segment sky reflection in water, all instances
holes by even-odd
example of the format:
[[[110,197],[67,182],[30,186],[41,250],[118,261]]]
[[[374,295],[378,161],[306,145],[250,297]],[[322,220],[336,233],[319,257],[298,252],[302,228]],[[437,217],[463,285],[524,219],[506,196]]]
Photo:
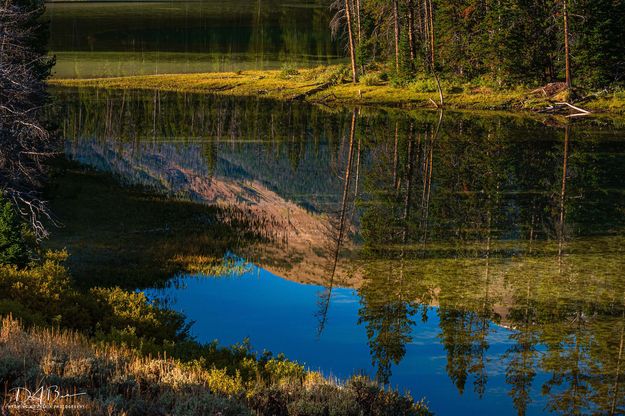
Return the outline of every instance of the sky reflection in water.
[[[192,333],[201,342],[212,342],[216,333],[221,345],[230,345],[242,342],[246,337],[251,340],[253,350],[260,352],[264,350],[284,354],[314,370],[343,379],[355,374],[365,373],[375,378],[375,369],[372,365],[366,330],[359,320],[360,299],[356,290],[345,288],[334,288],[327,323],[322,333],[318,333],[319,294],[325,289],[321,286],[305,285],[283,279],[261,268],[251,265],[248,271],[240,275],[208,276],[183,276],[176,278],[170,288],[146,291],[149,296],[168,301],[170,306],[182,312],[193,322]],[[401,390],[407,389],[427,398],[438,414],[457,414],[461,412],[476,414],[508,414],[513,410],[505,381],[505,352],[514,342],[509,339],[511,330],[495,325],[491,327],[488,336],[489,347],[487,369],[489,380],[487,392],[488,400],[482,400],[469,388],[460,397],[446,373],[447,355],[439,340],[440,332],[437,306],[428,309],[426,322],[420,320],[412,327],[411,340],[406,346],[406,354],[400,365],[394,367],[390,385]],[[540,414],[543,401],[537,400],[527,414]],[[547,377],[539,376],[537,381]]]

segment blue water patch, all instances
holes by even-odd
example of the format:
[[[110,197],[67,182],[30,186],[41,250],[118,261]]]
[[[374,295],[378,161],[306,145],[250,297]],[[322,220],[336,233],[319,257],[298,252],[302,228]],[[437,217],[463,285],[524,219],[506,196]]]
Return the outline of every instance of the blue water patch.
[[[373,364],[365,324],[359,322],[360,298],[356,290],[344,288],[333,288],[323,331],[319,332],[322,295],[327,289],[320,286],[302,284],[283,279],[259,267],[248,265],[241,274],[211,277],[181,276],[167,289],[145,291],[148,296],[167,300],[170,307],[183,313],[194,322],[191,333],[200,342],[210,342],[216,339],[222,345],[232,345],[249,337],[254,351],[280,353],[326,375],[344,379],[356,373],[364,373],[376,378],[376,368]],[[483,374],[487,374],[487,381],[481,398],[470,375],[461,394],[448,373],[448,355],[441,341],[439,311],[438,307],[428,307],[426,320],[416,317],[405,355],[399,364],[392,366],[391,386],[402,391],[410,391],[414,398],[425,397],[433,411],[439,415],[466,414],[494,415],[517,414],[508,393],[511,387],[506,383],[506,352],[515,341],[509,338],[513,331],[490,323],[486,341],[489,345],[485,353]],[[544,406],[539,390],[534,387],[532,395],[534,399],[527,410],[527,414],[542,414]],[[532,386],[542,385],[546,377],[538,374]]]

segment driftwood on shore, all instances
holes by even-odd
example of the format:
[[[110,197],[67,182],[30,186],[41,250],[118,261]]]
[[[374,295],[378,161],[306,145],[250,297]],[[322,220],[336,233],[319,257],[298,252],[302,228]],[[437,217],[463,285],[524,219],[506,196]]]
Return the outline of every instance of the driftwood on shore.
[[[591,112],[580,107],[574,105],[567,102],[558,102],[537,112],[541,113],[556,114],[560,114],[564,115],[569,118],[587,116],[591,114]],[[571,113],[571,110],[576,111]]]

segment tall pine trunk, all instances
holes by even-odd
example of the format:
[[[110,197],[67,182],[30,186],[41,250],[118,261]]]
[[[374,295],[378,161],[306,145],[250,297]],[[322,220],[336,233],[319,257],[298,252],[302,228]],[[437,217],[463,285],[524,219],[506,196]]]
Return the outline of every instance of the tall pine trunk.
[[[565,57],[565,70],[566,84],[569,90],[572,86],[571,67],[570,58],[569,29],[568,6],[568,0],[563,0],[563,17],[564,35]]]
[[[416,51],[415,28],[415,19],[414,0],[408,0],[407,7],[408,32],[410,53],[411,67],[414,67],[415,60],[416,56]]]
[[[358,75],[356,63],[355,46],[353,30],[352,25],[352,14],[350,4],[350,0],[345,0],[345,13],[347,22],[349,47],[350,53],[350,57],[352,69],[352,79],[354,83],[358,83]]]
[[[426,0],[426,2],[430,5],[428,6],[429,10],[429,25],[430,29],[429,34],[430,32],[431,60],[431,65],[433,70],[434,70],[435,64],[435,35],[433,23],[434,22],[432,0]]]
[[[400,49],[399,45],[400,39],[399,14],[398,0],[393,0],[393,11],[394,27],[395,49],[395,58],[396,72],[399,73],[399,61]]]

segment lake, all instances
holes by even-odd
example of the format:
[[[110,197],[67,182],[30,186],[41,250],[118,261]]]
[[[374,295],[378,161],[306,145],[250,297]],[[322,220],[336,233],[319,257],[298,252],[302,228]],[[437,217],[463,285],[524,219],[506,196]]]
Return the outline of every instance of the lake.
[[[243,230],[232,240],[220,235],[221,272],[204,273],[201,268],[185,267],[151,284],[129,281],[140,269],[126,261],[118,261],[121,277],[88,255],[107,245],[118,255],[127,251],[119,237],[86,227],[60,230],[50,244],[65,245],[74,256],[69,268],[90,277],[92,283],[133,286],[183,312],[193,321],[192,334],[200,341],[233,344],[248,338],[254,351],[282,352],[312,369],[341,378],[364,372],[380,382],[427,399],[435,414],[622,414],[625,410],[625,260],[625,127],[609,120],[579,121],[567,125],[510,114],[391,110],[364,108],[333,109],[300,103],[174,93],[56,89],[54,93],[61,106],[57,118],[66,140],[66,158],[112,177],[116,183],[165,196],[167,201],[214,207],[222,212],[219,220]],[[145,240],[159,255],[153,262],[210,244],[210,238],[198,237],[202,224],[181,231],[170,212],[161,218],[162,228],[145,227]],[[107,184],[107,199],[122,189]],[[123,235],[135,233],[137,228],[123,223]],[[81,209],[98,211],[98,204]],[[72,193],[91,191],[87,186]]]
[[[129,2],[109,1],[67,1],[47,3],[47,17],[50,22],[50,52],[58,58],[53,75],[60,78],[87,78],[92,77],[218,71],[234,71],[254,69],[279,69],[285,65],[297,67],[343,62],[342,50],[329,32],[330,11],[327,2],[319,0],[296,1],[286,0],[230,0],[172,1]]]

